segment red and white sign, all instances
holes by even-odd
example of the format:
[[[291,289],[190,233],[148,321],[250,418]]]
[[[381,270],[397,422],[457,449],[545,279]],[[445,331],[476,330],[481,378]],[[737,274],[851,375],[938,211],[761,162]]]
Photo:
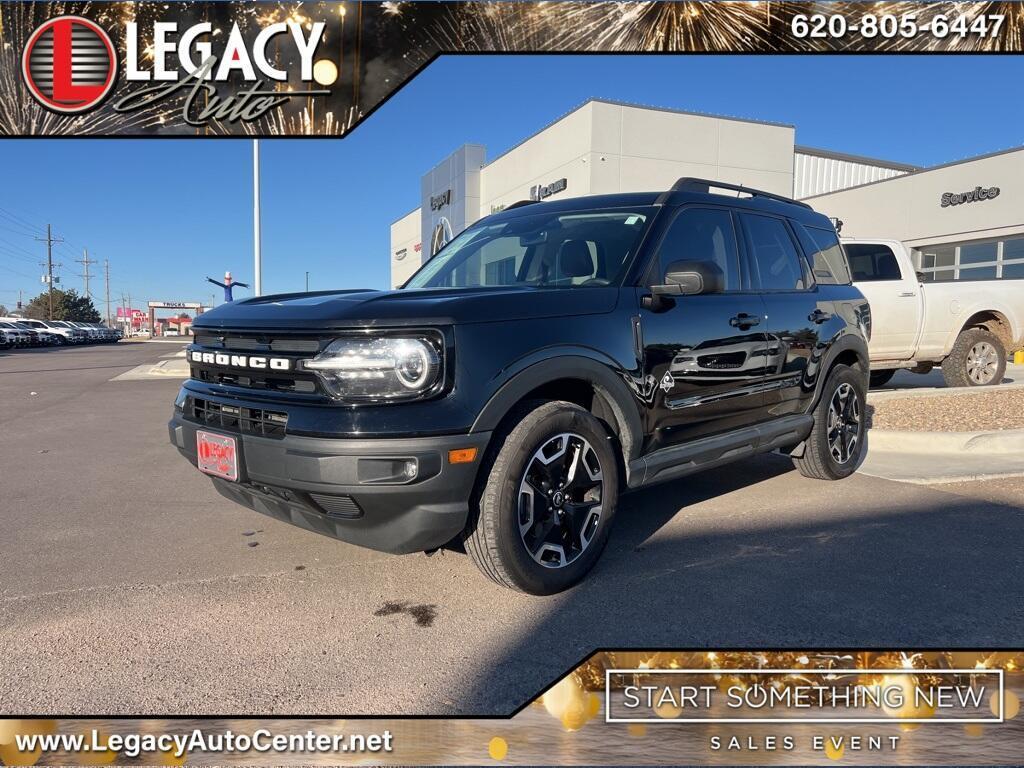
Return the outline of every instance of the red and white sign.
[[[33,97],[49,110],[73,115],[95,108],[107,95],[115,83],[117,71],[117,58],[113,44],[106,32],[93,21],[79,16],[59,16],[44,23],[34,31],[25,47],[22,59],[23,77]]]

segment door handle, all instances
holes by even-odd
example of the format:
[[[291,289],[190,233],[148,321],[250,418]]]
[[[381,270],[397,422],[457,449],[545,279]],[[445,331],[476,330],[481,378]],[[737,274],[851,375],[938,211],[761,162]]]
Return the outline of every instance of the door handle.
[[[820,309],[816,309],[808,315],[808,320],[816,324],[820,324],[828,321],[832,319],[833,315]]]
[[[900,297],[915,297],[916,293],[912,291],[905,291],[907,292],[902,292],[897,295]]]
[[[760,317],[745,313],[740,313],[729,320],[730,326],[743,330],[758,325],[760,322]]]

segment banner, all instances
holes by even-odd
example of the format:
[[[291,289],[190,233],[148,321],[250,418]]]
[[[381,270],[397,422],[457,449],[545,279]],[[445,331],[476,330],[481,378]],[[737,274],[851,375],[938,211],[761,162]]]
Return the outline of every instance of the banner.
[[[761,1],[613,2],[352,2],[5,2],[0,5],[0,136],[340,136],[350,131],[438,56],[465,53],[839,53],[862,52],[915,53],[1020,52],[1022,12],[1019,3],[893,2],[874,3]]]

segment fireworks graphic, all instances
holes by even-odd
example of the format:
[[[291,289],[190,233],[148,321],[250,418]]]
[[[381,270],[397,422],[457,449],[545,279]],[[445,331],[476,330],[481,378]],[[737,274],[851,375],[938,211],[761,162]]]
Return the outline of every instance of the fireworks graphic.
[[[0,5],[0,135],[186,135],[235,136],[344,135],[428,62],[442,54],[492,52],[599,52],[806,53],[870,50],[900,53],[963,51],[1021,51],[1024,25],[1024,2],[801,2],[785,0],[653,1],[570,0],[437,2],[330,0],[246,3],[185,0],[181,2],[5,2]],[[233,121],[210,119],[198,128],[184,120],[185,91],[135,112],[119,113],[110,106],[141,86],[122,77],[106,104],[91,112],[73,116],[53,114],[34,102],[22,80],[20,59],[28,36],[45,20],[64,13],[89,17],[105,28],[120,52],[125,52],[126,23],[137,22],[139,67],[154,66],[153,23],[173,19],[181,30],[204,21],[213,25],[212,44],[224,41],[235,23],[250,43],[267,24],[290,22],[309,33],[317,23],[324,25],[315,56],[312,82],[300,80],[298,52],[275,35],[267,53],[274,67],[288,72],[287,81],[263,83],[278,94],[321,89],[328,94],[296,95],[255,118]],[[920,29],[943,16],[950,24],[956,18],[1000,15],[1005,18],[998,35],[961,34],[872,37],[797,38],[790,30],[795,14],[844,15],[852,22],[867,15],[912,16]],[[202,92],[200,109],[212,98],[220,100],[236,96],[243,82],[216,83],[216,92]]]

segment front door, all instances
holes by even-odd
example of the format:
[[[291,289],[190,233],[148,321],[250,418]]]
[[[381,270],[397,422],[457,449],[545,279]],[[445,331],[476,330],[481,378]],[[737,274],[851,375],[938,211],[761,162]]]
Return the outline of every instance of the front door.
[[[870,358],[875,361],[888,360],[908,360],[912,358],[916,347],[922,312],[921,289],[915,273],[902,274],[899,262],[891,247],[883,243],[862,243],[850,242],[844,244],[853,280],[869,302],[872,316],[872,336],[869,344]]]
[[[751,292],[740,261],[733,215],[728,209],[712,207],[687,207],[678,212],[661,239],[657,256],[648,277],[649,284],[663,283],[667,265],[680,260],[713,262],[724,274],[724,292],[659,298],[656,306],[641,309],[639,323],[643,346],[643,394],[647,402],[647,452],[746,426],[763,419],[767,345],[763,302],[758,294]]]

